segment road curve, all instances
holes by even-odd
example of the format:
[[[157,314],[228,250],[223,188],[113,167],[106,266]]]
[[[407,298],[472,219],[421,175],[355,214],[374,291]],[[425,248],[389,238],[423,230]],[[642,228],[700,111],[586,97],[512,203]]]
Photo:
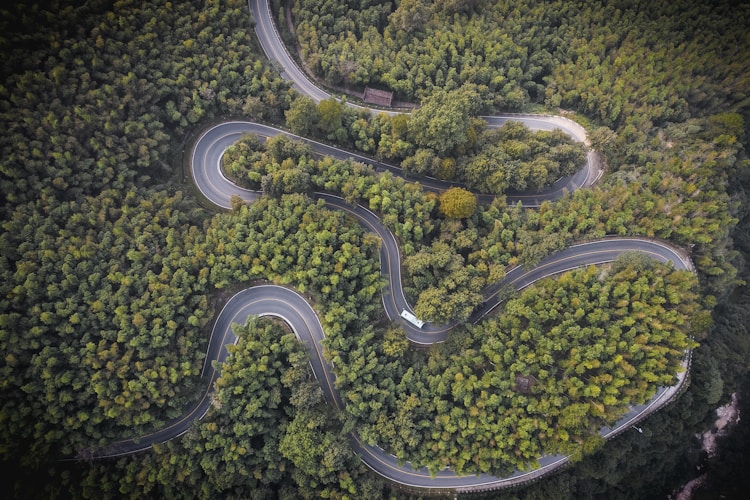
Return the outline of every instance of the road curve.
[[[664,243],[638,238],[609,238],[575,245],[548,257],[530,270],[519,267],[510,270],[502,281],[487,289],[483,306],[471,316],[470,321],[476,322],[493,310],[499,303],[498,293],[508,285],[520,290],[543,278],[581,267],[611,262],[624,252],[641,252],[661,262],[671,262],[676,269],[692,269],[690,261],[678,250]],[[484,474],[458,477],[452,470],[441,471],[433,477],[426,468],[413,469],[409,463],[400,465],[397,459],[378,447],[362,443],[358,435],[353,435],[353,447],[366,465],[379,474],[400,484],[414,488],[445,489],[460,491],[470,491],[506,487],[525,482],[554,470],[568,461],[566,456],[544,456],[539,459],[539,468],[529,472],[517,471],[507,477],[495,477]],[[378,234],[382,242],[380,250],[381,271],[388,281],[382,293],[385,310],[391,319],[400,323],[412,343],[427,345],[444,341],[453,325],[427,325],[421,330],[399,318],[400,310],[411,308],[404,296],[401,284],[399,250],[394,236],[381,223],[376,215],[363,206],[352,206],[339,197],[324,193],[315,193],[329,206],[346,212],[367,229]],[[249,132],[264,135],[283,133],[277,129],[247,122],[228,122],[208,129],[197,141],[192,156],[193,179],[201,193],[218,206],[226,208],[230,206],[230,197],[236,195],[249,202],[257,199],[259,193],[238,187],[223,175],[221,168],[221,158],[225,148],[244,133]],[[308,335],[299,328],[294,330],[311,352],[311,363],[329,401],[339,409],[343,408],[340,397],[334,388],[332,370],[320,354],[319,342],[322,336],[319,320],[308,308],[309,314],[304,323],[313,327],[314,332]],[[685,372],[678,375],[678,383],[668,388],[661,388],[648,404],[634,407],[613,427],[600,430],[603,437],[608,437],[626,429],[668,401],[682,386],[685,380]],[[226,342],[226,334],[217,333],[231,324],[224,319],[222,310],[214,330],[211,344],[216,339]],[[350,154],[324,145],[326,153],[345,157]],[[319,143],[308,141],[318,153]],[[282,289],[291,296],[300,297],[289,290]],[[301,305],[293,305],[294,311],[303,309]],[[212,352],[216,352],[218,347],[211,345]]]
[[[271,13],[268,0],[249,0],[249,6],[256,23],[255,31],[262,48],[268,58],[286,79],[292,82],[294,88],[301,94],[309,97],[316,102],[331,98],[330,94],[316,84],[296,63],[288,51],[279,34]],[[590,186],[597,181],[602,174],[601,164],[595,151],[588,151],[586,165],[574,175],[560,179],[541,192],[510,192],[506,194],[507,202],[514,204],[520,201],[526,206],[539,206],[542,202],[559,198],[566,192],[571,192],[577,189]],[[504,115],[482,117],[491,128],[497,128],[510,121],[520,122],[532,130],[560,130],[577,142],[582,142],[586,147],[590,146],[586,130],[579,124],[563,116],[534,114],[509,113]],[[445,189],[453,184],[422,177],[419,181],[428,188]],[[399,114],[405,111],[367,108],[347,101],[347,106],[376,113]],[[387,166],[390,171],[397,167]]]
[[[499,302],[498,292],[508,285],[520,290],[543,278],[577,268],[610,262],[623,252],[641,252],[663,262],[672,262],[676,269],[691,269],[690,261],[676,249],[663,243],[637,238],[611,238],[572,246],[543,260],[530,271],[520,267],[510,270],[505,279],[489,288],[485,295],[485,304],[469,319],[474,323],[493,310]],[[521,483],[549,472],[566,463],[568,458],[564,456],[546,456],[539,459],[540,468],[527,472],[517,471],[509,476],[500,478],[486,475],[458,476],[450,470],[441,471],[433,478],[425,468],[415,470],[408,464],[399,465],[397,459],[377,447],[365,444],[355,435],[353,439],[355,450],[368,467],[387,478],[410,487],[421,488],[461,490],[491,489]],[[219,207],[229,208],[231,196],[238,196],[249,202],[257,199],[259,193],[238,187],[223,175],[221,168],[221,157],[226,148],[244,133],[254,133],[267,136],[285,132],[262,125],[245,122],[229,122],[209,128],[199,139],[194,148],[191,167],[194,181],[200,192]],[[338,196],[317,192],[316,197],[323,198],[330,207],[347,212],[367,229],[379,235],[382,242],[380,252],[381,267],[388,284],[383,291],[383,304],[388,315],[392,320],[400,322],[411,342],[426,345],[445,340],[452,325],[427,325],[421,330],[399,319],[400,310],[411,309],[404,296],[401,284],[399,250],[394,236],[380,222],[376,215],[362,206],[351,206]],[[334,375],[315,345],[322,338],[318,318],[311,312],[305,323],[314,326],[315,332],[307,339],[301,329],[295,328],[296,333],[311,351],[311,363],[329,402],[342,409],[340,396],[333,388]],[[611,429],[602,429],[602,436],[610,436],[628,427],[665,403],[679,390],[685,379],[683,372],[677,384],[669,388],[661,388],[649,404],[635,407]],[[350,157],[349,153],[312,141],[307,141],[319,154],[331,154],[338,157]],[[221,316],[218,320],[212,339],[225,339],[224,335],[215,332],[230,325]],[[302,310],[298,304],[294,310]]]
[[[109,457],[133,453],[184,434],[194,420],[202,418],[209,409],[211,392],[218,375],[211,362],[224,360],[227,356],[226,345],[235,341],[231,328],[232,323],[244,323],[249,315],[276,316],[286,321],[310,352],[311,365],[329,403],[343,410],[343,403],[335,387],[335,377],[322,352],[323,329],[315,312],[300,295],[286,288],[266,285],[243,290],[231,298],[218,316],[212,332],[203,372],[207,385],[199,400],[185,411],[184,415],[157,432],[137,439],[120,441],[96,453],[96,457]],[[510,270],[505,279],[486,290],[485,303],[470,319],[474,323],[497,307],[499,291],[508,285],[520,290],[543,278],[577,268],[610,262],[623,252],[634,251],[643,253],[663,262],[672,262],[676,269],[692,269],[690,261],[676,249],[663,243],[637,238],[611,238],[572,246],[546,258],[530,271],[520,267]],[[543,475],[566,463],[568,458],[564,456],[546,456],[539,459],[540,468],[527,472],[517,471],[509,476],[500,478],[486,475],[458,476],[450,470],[441,471],[433,478],[425,468],[415,470],[408,464],[399,465],[397,459],[377,447],[365,444],[355,435],[353,439],[353,447],[368,467],[391,480],[410,487],[467,491],[515,485]],[[258,198],[259,193],[238,187],[222,174],[221,160],[224,150],[243,134],[250,132],[263,135],[283,133],[268,126],[244,122],[229,122],[210,128],[196,142],[191,159],[191,171],[196,186],[208,200],[222,208],[230,208],[232,195],[250,202]],[[400,310],[411,308],[405,298],[401,284],[399,250],[394,236],[380,222],[376,215],[362,206],[351,206],[338,196],[322,193],[315,193],[331,207],[348,213],[367,229],[379,235],[382,242],[380,252],[381,267],[388,284],[383,291],[383,303],[389,318],[402,324],[411,342],[426,345],[445,340],[451,325],[427,325],[421,330],[399,319]],[[675,386],[660,389],[648,404],[632,408],[613,428],[602,429],[601,434],[606,437],[620,432],[662,406],[680,389],[685,380],[685,373],[681,373]],[[323,145],[327,154],[348,157],[349,153]],[[317,148],[319,143],[307,141]]]
[[[329,403],[343,410],[344,405],[335,387],[335,376],[323,353],[322,344],[324,333],[318,317],[304,298],[290,289],[271,285],[262,285],[243,290],[232,297],[219,314],[214,325],[202,374],[208,385],[199,400],[186,410],[185,414],[158,431],[135,440],[120,441],[94,453],[95,457],[111,457],[133,453],[184,434],[196,419],[201,419],[210,408],[213,385],[218,376],[211,361],[223,361],[228,355],[226,345],[237,341],[230,326],[235,323],[243,324],[250,315],[275,316],[285,321],[310,352],[310,363]],[[690,261],[677,249],[663,243],[637,238],[611,238],[572,246],[545,259],[532,269],[515,268],[508,272],[506,278],[486,291],[484,305],[470,317],[475,323],[498,306],[498,292],[509,285],[520,290],[543,278],[581,267],[610,262],[623,252],[641,252],[663,262],[672,262],[675,268],[693,270]],[[551,472],[568,461],[567,456],[544,456],[539,459],[539,468],[528,472],[517,471],[505,478],[486,475],[459,476],[447,468],[432,477],[426,468],[414,469],[408,463],[400,465],[394,457],[377,447],[362,443],[357,435],[353,435],[353,447],[367,466],[388,479],[409,487],[459,491],[486,490],[517,485]],[[248,202],[258,199],[259,193],[238,187],[223,175],[220,164],[223,152],[244,133],[254,133],[267,137],[286,132],[256,123],[233,121],[214,126],[202,134],[196,143],[191,158],[191,171],[196,186],[208,200],[222,208],[231,208],[231,196],[239,196]],[[330,194],[315,193],[330,206],[348,213],[367,229],[378,234],[382,242],[380,255],[382,271],[388,283],[383,292],[383,303],[388,316],[403,326],[411,342],[425,345],[444,341],[452,325],[427,325],[421,330],[399,319],[400,310],[411,309],[403,294],[400,272],[400,257],[395,238],[380,222],[377,216],[362,206],[353,206]],[[683,387],[687,372],[682,372],[674,386],[661,388],[647,404],[633,407],[614,427],[601,429],[600,434],[606,438],[623,431],[666,404]],[[265,0],[249,0],[257,22],[256,30],[267,55],[276,61],[288,56],[283,45],[267,44],[263,41],[278,40]],[[578,177],[569,187],[557,186],[539,195],[521,194],[518,200],[532,207],[544,200],[558,198],[565,190],[591,185],[595,172],[590,163],[573,178]],[[531,128],[565,128],[561,117],[518,116],[484,117],[492,127],[509,120],[524,121]],[[319,101],[329,96],[316,87],[292,62],[290,68],[282,64],[282,73],[295,82],[295,87]],[[369,163],[377,169],[393,170],[395,167],[303,138],[297,138],[311,144],[317,153]],[[565,132],[584,142],[579,130]],[[685,354],[684,366],[689,365],[689,353]],[[428,188],[443,189],[439,183]]]
[[[224,362],[228,356],[227,345],[235,343],[237,338],[232,329],[233,324],[244,324],[250,316],[273,316],[281,319],[288,325],[310,353],[310,363],[314,374],[323,386],[325,396],[329,404],[341,409],[345,408],[334,386],[335,377],[324,357],[322,347],[324,336],[323,329],[312,307],[301,295],[287,288],[273,285],[260,285],[240,291],[230,298],[219,314],[214,325],[201,375],[206,382],[206,388],[198,400],[194,403],[177,419],[158,431],[134,440],[129,439],[116,442],[94,454],[100,459],[125,455],[145,450],[156,444],[162,443],[179,436],[188,431],[195,420],[201,420],[210,409],[214,383],[220,375],[213,366],[213,361]]]
[[[231,208],[231,196],[238,196],[247,202],[255,201],[261,193],[239,187],[223,174],[221,162],[224,151],[245,133],[252,133],[267,137],[284,134],[309,144],[317,154],[331,156],[343,159],[349,158],[369,164],[377,169],[385,168],[385,164],[308,139],[293,135],[276,128],[251,122],[233,121],[215,125],[204,132],[196,142],[191,158],[191,170],[194,182],[199,190],[211,203],[226,209]],[[361,205],[352,206],[336,195],[316,193],[316,197],[323,198],[330,207],[344,211],[356,218],[366,229],[378,234],[381,240],[380,258],[383,274],[389,285],[383,292],[383,302],[388,318],[402,322],[412,343],[426,345],[445,340],[448,332],[453,325],[426,325],[421,330],[398,318],[402,310],[412,310],[403,293],[399,249],[395,238],[389,230],[382,225],[377,215]],[[686,264],[680,260],[679,254],[669,247],[639,240],[616,240],[608,239],[586,244],[585,258],[570,254],[583,253],[582,245],[573,246],[544,260],[533,270],[526,272],[520,267],[510,271],[505,279],[487,290],[485,306],[471,317],[475,322],[487,311],[497,305],[497,291],[509,284],[514,284],[516,279],[526,280],[530,277],[538,278],[540,274],[550,275],[590,264],[599,264],[612,261],[618,253],[625,251],[646,251],[662,261],[674,260],[677,268],[684,269]],[[653,250],[654,245],[658,247],[658,253]]]

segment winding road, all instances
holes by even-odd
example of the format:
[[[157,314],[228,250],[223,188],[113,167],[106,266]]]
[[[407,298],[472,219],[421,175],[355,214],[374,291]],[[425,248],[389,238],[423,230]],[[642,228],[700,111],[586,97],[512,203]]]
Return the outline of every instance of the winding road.
[[[329,403],[343,411],[344,405],[335,387],[335,376],[323,353],[324,332],[316,313],[303,297],[290,289],[272,285],[250,287],[238,293],[225,304],[214,325],[202,374],[206,382],[206,389],[198,400],[179,418],[161,430],[138,439],[119,441],[93,454],[97,457],[112,457],[133,453],[184,434],[196,419],[200,419],[210,410],[213,385],[219,375],[213,367],[212,361],[223,361],[228,355],[226,345],[237,341],[230,326],[235,323],[244,324],[250,315],[278,317],[287,323],[310,353],[310,363]],[[661,262],[671,262],[676,269],[694,270],[691,263],[678,249],[664,243],[638,238],[610,238],[572,246],[543,260],[533,269],[515,268],[509,271],[504,279],[487,289],[482,307],[473,314],[469,321],[478,322],[499,304],[498,292],[508,286],[520,290],[543,278],[577,268],[610,262],[623,252],[641,252]],[[527,472],[518,471],[506,477],[484,475],[459,476],[448,468],[431,477],[426,468],[413,469],[409,463],[399,464],[395,457],[380,448],[363,443],[355,433],[352,437],[353,446],[365,464],[374,471],[390,480],[412,488],[428,488],[433,490],[470,491],[487,490],[517,485],[546,474],[568,462],[567,456],[544,456],[539,459],[540,468]],[[195,185],[207,199],[218,207],[230,208],[232,196],[239,196],[248,202],[258,199],[259,193],[240,188],[224,176],[221,167],[221,158],[225,150],[243,134],[252,133],[267,137],[289,133],[253,122],[231,121],[208,128],[197,140],[191,156],[191,170]],[[403,326],[411,343],[426,345],[444,341],[453,325],[426,325],[421,330],[400,319],[400,311],[411,309],[403,293],[400,271],[400,254],[395,238],[382,224],[376,214],[361,206],[352,206],[339,197],[324,193],[314,193],[331,207],[348,213],[367,229],[377,234],[382,242],[380,250],[381,271],[388,281],[382,292],[384,308],[389,318]],[[282,74],[293,81],[296,89],[318,101],[329,98],[328,94],[313,84],[291,59],[280,41],[268,9],[268,0],[251,0],[249,4],[256,20],[256,31],[265,52],[278,65]],[[530,206],[561,197],[565,192],[591,185],[601,175],[591,152],[586,167],[570,178],[561,180],[544,193],[519,193],[507,199]],[[625,430],[666,404],[678,393],[687,378],[687,370],[677,375],[678,381],[674,386],[660,388],[648,404],[635,406],[613,427],[601,429],[599,434],[607,438]],[[585,130],[565,118],[534,115],[484,117],[490,126],[498,126],[509,120],[521,121],[533,129],[561,129],[578,141],[586,143]],[[297,137],[311,146],[317,154],[365,162],[380,170],[399,171],[396,167],[310,140]],[[448,184],[428,179],[422,183],[429,189],[443,189]],[[691,354],[687,352],[683,365],[688,368]]]

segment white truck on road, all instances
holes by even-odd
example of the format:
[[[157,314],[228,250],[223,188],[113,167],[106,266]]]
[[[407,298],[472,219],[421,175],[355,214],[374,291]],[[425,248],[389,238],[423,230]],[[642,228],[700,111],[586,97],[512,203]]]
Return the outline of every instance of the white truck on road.
[[[425,323],[424,321],[418,319],[415,315],[408,311],[404,310],[403,309],[400,315],[400,316],[419,328],[423,327]]]

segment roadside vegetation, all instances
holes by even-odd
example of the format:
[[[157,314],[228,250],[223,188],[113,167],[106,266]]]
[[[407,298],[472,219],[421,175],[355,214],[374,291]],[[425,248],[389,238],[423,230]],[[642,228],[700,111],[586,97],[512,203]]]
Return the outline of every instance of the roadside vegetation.
[[[686,349],[697,346],[690,338],[702,336],[710,318],[697,301],[695,276],[685,271],[677,272],[637,254],[623,256],[609,269],[569,273],[536,285],[505,305],[500,315],[471,328],[459,328],[449,343],[426,354],[408,354],[406,341],[394,345],[393,336],[404,337],[404,332],[367,328],[356,337],[341,338],[333,331],[327,342],[347,410],[357,421],[356,429],[366,441],[386,448],[400,459],[438,472],[448,465],[461,473],[488,472],[495,474],[532,466],[541,454],[569,453],[578,456],[599,444],[598,428],[615,423],[630,405],[646,402],[660,385],[672,385]],[[475,215],[476,199],[466,190],[455,188],[442,193],[431,219],[441,230],[441,236],[409,241],[417,250],[403,260],[419,295],[415,310],[423,318],[443,321],[467,318],[483,298],[482,289],[504,276],[503,266],[488,266],[476,256],[477,265],[466,264],[465,254],[477,254],[479,216],[470,229],[462,228],[461,219]],[[375,175],[371,170],[348,161],[312,160],[309,147],[278,135],[261,146],[257,136],[247,136],[229,150],[224,160],[240,178],[253,178],[265,189],[267,176],[275,177],[289,169],[306,168],[316,190],[340,185],[339,176],[363,187],[363,202],[391,221],[412,218],[400,216],[412,207],[400,200],[378,205],[371,201],[380,196],[382,183],[393,180],[390,174]],[[468,195],[472,213],[451,216],[455,203]],[[418,190],[411,192],[415,199],[435,200]],[[271,169],[257,181],[259,164]],[[246,173],[239,168],[244,153],[248,159]],[[526,380],[530,387],[519,389],[519,380]],[[288,158],[272,158],[282,150]]]
[[[699,461],[690,438],[748,371],[747,313],[747,274],[746,131],[748,122],[747,11],[719,1],[707,7],[678,1],[596,6],[585,3],[456,1],[345,2],[299,0],[291,4],[303,57],[318,75],[337,85],[382,87],[423,105],[412,117],[360,114],[332,100],[316,105],[294,93],[258,50],[246,3],[236,0],[167,2],[45,0],[2,7],[0,49],[0,182],[2,225],[0,232],[1,461],[14,479],[7,487],[12,498],[67,496],[98,498],[151,495],[161,497],[383,497],[389,489],[352,455],[345,436],[352,430],[405,459],[439,470],[447,464],[467,473],[532,465],[539,452],[584,452],[580,464],[513,496],[541,498],[668,492]],[[259,203],[218,214],[200,207],[180,173],[186,138],[226,115],[266,121],[400,163],[410,173],[463,181],[472,189],[497,193],[546,185],[581,163],[583,151],[556,133],[532,133],[514,124],[488,132],[476,115],[497,110],[522,110],[531,105],[575,109],[609,168],[602,183],[531,211],[506,204],[501,194],[492,204],[472,204],[466,192],[426,193],[417,185],[349,161],[315,157],[304,147],[281,137],[264,144],[250,137],[226,156],[226,172],[267,194]],[[400,331],[381,317],[378,239],[308,195],[315,190],[329,191],[376,211],[401,242],[407,291],[420,318],[463,321],[482,300],[481,290],[504,276],[507,266],[530,265],[573,242],[608,235],[660,237],[690,250],[699,278],[646,261],[627,257],[608,268],[586,269],[541,283],[507,302],[503,313],[478,325],[459,327],[449,341],[428,351],[413,351]],[[322,403],[299,344],[278,324],[254,320],[239,328],[240,339],[217,384],[215,408],[185,436],[145,454],[108,461],[85,461],[92,449],[160,427],[181,412],[204,384],[199,375],[213,316],[234,289],[258,281],[274,281],[310,295],[322,319],[347,410],[339,414]],[[688,392],[643,424],[645,437],[627,434],[599,449],[596,429],[612,421],[629,403],[647,400],[657,386],[672,383],[683,350],[698,340]]]
[[[490,129],[485,121],[478,117],[478,95],[473,84],[451,91],[439,91],[423,100],[422,105],[412,113],[391,116],[385,113],[374,115],[366,111],[358,111],[332,98],[316,104],[309,97],[297,96],[285,114],[287,127],[296,134],[331,141],[342,147],[358,150],[379,160],[398,164],[406,175],[424,176],[462,183],[476,192],[500,195],[510,191],[539,191],[563,177],[571,175],[583,167],[586,157],[583,147],[560,131],[531,131],[518,122],[510,122],[497,129]]]
[[[602,444],[598,429],[616,422],[630,404],[646,402],[660,385],[672,385],[685,349],[695,345],[686,326],[700,307],[695,301],[694,278],[687,273],[673,271],[653,263],[622,258],[610,269],[591,268],[546,280],[509,301],[497,317],[456,331],[448,342],[427,353],[412,354],[401,366],[395,365],[405,353],[397,352],[378,356],[392,361],[374,365],[363,373],[346,370],[342,393],[348,402],[347,411],[357,417],[357,428],[364,440],[383,446],[402,460],[438,472],[448,465],[463,474],[477,473],[506,474],[517,468],[531,469],[542,454],[570,453],[576,461]],[[349,366],[363,366],[349,356]],[[387,371],[398,366],[400,373]]]

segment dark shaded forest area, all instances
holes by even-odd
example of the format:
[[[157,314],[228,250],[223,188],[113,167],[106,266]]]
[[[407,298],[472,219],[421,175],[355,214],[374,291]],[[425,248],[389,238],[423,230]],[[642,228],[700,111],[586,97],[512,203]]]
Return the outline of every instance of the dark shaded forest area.
[[[570,468],[520,490],[493,493],[491,498],[660,498],[690,478],[703,460],[695,436],[713,422],[713,410],[748,382],[750,351],[750,271],[747,141],[750,99],[748,8],[729,2],[587,2],[408,0],[394,2],[298,0],[290,3],[303,60],[316,75],[336,86],[387,88],[461,128],[448,130],[419,111],[409,118],[356,113],[332,100],[317,104],[293,91],[259,50],[247,4],[238,0],[168,2],[51,0],[0,6],[0,274],[0,458],[13,480],[6,486],[9,497],[327,498],[408,496],[368,470],[349,448],[349,433],[356,428],[365,441],[381,443],[401,459],[428,466],[500,473],[530,462],[541,450],[580,453]],[[316,158],[301,145],[285,140],[240,143],[224,160],[227,173],[267,194],[260,202],[219,214],[208,208],[185,175],[185,150],[204,126],[230,116],[268,122],[402,164],[408,173],[461,180],[482,191],[543,186],[578,163],[581,152],[553,133],[537,135],[513,126],[488,133],[476,116],[506,110],[560,112],[562,108],[583,125],[608,166],[603,182],[532,210],[508,206],[501,194],[491,205],[475,204],[466,192],[427,193],[419,186],[349,161]],[[463,325],[447,342],[428,351],[410,349],[402,331],[382,318],[377,238],[309,194],[316,189],[333,192],[376,211],[400,241],[407,293],[421,318],[463,321],[482,300],[481,291],[513,265],[529,265],[577,241],[613,235],[657,237],[689,249],[699,275],[695,278],[631,257],[604,269],[579,270],[511,297],[503,313],[475,327]],[[240,338],[217,383],[213,410],[184,436],[138,456],[87,461],[92,451],[118,439],[143,435],[181,414],[203,385],[200,375],[213,318],[233,290],[269,280],[311,295],[327,334],[326,354],[334,363],[346,412],[327,407],[300,346],[282,323],[254,319],[236,328]],[[673,379],[679,354],[695,340],[690,386],[680,398],[642,423],[643,434],[629,432],[602,444],[595,427]],[[547,390],[532,403],[516,394],[502,402],[486,389],[518,366],[505,353],[524,358]],[[737,493],[738,449],[748,430],[742,426],[708,467],[713,492]],[[605,341],[589,342],[597,329],[628,327],[645,316],[626,353]],[[503,413],[514,432],[494,433],[490,410]],[[639,364],[635,343],[660,352],[656,361]],[[565,338],[554,346],[545,330]],[[570,355],[551,364],[552,351]],[[472,434],[460,427],[472,419]]]

